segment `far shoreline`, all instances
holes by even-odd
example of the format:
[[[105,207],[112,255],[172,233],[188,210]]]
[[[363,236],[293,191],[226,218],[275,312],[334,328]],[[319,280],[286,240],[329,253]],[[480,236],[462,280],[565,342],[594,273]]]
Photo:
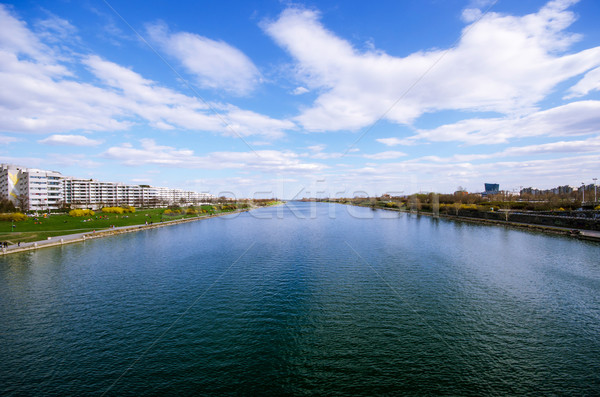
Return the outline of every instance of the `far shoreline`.
[[[432,212],[407,210],[403,209],[376,207],[372,209],[390,211],[421,216],[428,216],[434,218],[441,218],[456,221],[460,221],[472,223],[485,224],[497,226],[504,226],[524,230],[536,231],[579,239],[589,241],[600,242],[600,232],[592,230],[581,229],[577,229],[581,234],[573,234],[570,232],[574,229],[564,227],[543,225],[510,221],[495,220],[489,219],[469,217],[446,214],[436,214]],[[350,203],[335,203],[337,204],[348,205],[366,208],[373,208],[367,205],[361,205]]]

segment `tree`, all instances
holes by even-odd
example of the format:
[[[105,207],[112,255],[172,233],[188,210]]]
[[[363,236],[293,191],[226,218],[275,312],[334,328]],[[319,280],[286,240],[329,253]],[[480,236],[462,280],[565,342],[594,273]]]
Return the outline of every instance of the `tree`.
[[[23,193],[22,193],[17,196],[17,205],[21,212],[26,212],[29,208],[29,198],[27,194]]]
[[[0,200],[0,213],[3,213],[16,212],[16,209],[14,203],[8,199],[4,198]]]

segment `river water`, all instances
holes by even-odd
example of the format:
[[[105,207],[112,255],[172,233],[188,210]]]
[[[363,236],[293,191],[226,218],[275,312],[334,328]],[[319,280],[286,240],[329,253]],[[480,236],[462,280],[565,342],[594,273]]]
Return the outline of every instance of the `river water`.
[[[559,236],[334,204],[294,203],[282,206],[15,255],[0,257],[0,395],[207,395],[380,395],[384,394],[501,395],[533,394],[598,395],[600,388],[600,245]]]

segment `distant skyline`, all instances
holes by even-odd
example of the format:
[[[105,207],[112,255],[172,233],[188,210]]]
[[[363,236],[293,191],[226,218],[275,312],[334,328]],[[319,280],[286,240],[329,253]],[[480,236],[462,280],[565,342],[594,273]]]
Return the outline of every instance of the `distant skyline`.
[[[278,1],[216,2],[96,1],[24,1],[0,3],[0,162],[56,170],[66,175],[133,184],[147,184],[223,195],[293,198],[323,196],[405,194],[421,191],[454,192],[459,185],[470,191],[482,191],[484,183],[499,183],[503,190],[591,184],[600,173],[600,3],[594,0],[516,1],[383,1],[372,4],[358,1],[282,2]]]

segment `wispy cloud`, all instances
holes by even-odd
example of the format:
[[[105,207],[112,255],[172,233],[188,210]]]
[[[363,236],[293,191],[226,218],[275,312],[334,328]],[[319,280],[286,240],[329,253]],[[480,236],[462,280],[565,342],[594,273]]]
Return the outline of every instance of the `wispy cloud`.
[[[385,160],[396,159],[402,157],[407,156],[407,154],[403,152],[397,151],[383,151],[385,152],[381,152],[373,154],[364,154],[363,157],[365,158],[377,160]]]
[[[47,42],[56,43],[60,45],[73,42],[78,42],[80,39],[77,34],[78,31],[76,27],[72,25],[69,21],[47,11],[48,16],[46,18],[36,21],[37,35]]]
[[[14,142],[16,142],[20,139],[14,137],[8,136],[4,136],[0,135],[0,144],[4,144],[7,145]]]
[[[376,139],[376,141],[383,144],[387,146],[395,146],[402,145],[407,146],[414,145],[415,143],[414,139],[408,139],[404,138],[404,139],[393,137],[389,137],[391,138],[380,138]]]
[[[534,112],[523,117],[503,118],[480,118],[463,120],[453,124],[448,124],[429,130],[422,129],[414,136],[407,139],[414,140],[421,139],[440,142],[456,141],[474,145],[479,144],[490,144],[505,143],[516,138],[533,137],[538,136],[555,137],[576,136],[590,134],[599,132],[600,118],[600,101],[589,100],[574,102],[542,111]]]
[[[585,76],[573,86],[569,90],[569,95],[565,96],[565,99],[580,97],[584,96],[593,91],[600,91],[600,67],[592,70],[585,74]]]
[[[59,169],[65,167],[73,167],[89,169],[97,169],[103,165],[98,161],[91,159],[85,155],[72,153],[68,157],[62,154],[50,153],[47,160],[48,164]]]
[[[81,146],[98,146],[104,142],[100,140],[91,139],[81,135],[60,135],[56,134],[48,137],[37,142],[49,145],[58,145]]]
[[[301,86],[297,87],[291,92],[295,95],[301,95],[306,93],[310,91],[306,88]]]
[[[159,145],[152,139],[140,139],[141,147],[137,148],[130,144],[125,144],[110,148],[102,154],[102,157],[118,160],[126,165],[135,166],[147,164],[153,164],[174,167],[214,169],[243,169],[268,173],[287,172],[309,172],[321,170],[327,168],[325,165],[317,163],[308,163],[300,160],[300,156],[291,151],[263,150],[257,151],[258,156],[253,152],[211,152],[204,156],[196,156],[192,150],[186,149],[177,149],[169,146]]]

